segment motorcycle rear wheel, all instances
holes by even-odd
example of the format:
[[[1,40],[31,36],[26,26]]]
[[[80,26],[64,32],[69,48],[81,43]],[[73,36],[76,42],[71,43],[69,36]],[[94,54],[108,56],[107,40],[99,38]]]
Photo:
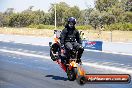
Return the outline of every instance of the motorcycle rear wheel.
[[[74,81],[76,78],[77,72],[77,68],[73,68],[72,70],[67,69],[67,74],[68,78],[70,81]]]

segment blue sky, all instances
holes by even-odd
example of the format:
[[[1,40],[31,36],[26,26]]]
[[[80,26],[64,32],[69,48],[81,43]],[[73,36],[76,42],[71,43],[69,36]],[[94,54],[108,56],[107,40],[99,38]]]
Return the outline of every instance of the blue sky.
[[[28,8],[30,6],[34,6],[34,10],[38,9],[43,10],[47,12],[50,7],[50,3],[57,3],[62,1],[67,3],[68,5],[72,6],[76,5],[80,7],[82,9],[84,9],[88,6],[86,5],[93,7],[94,7],[94,1],[96,0],[0,0],[0,12],[2,12],[6,10],[8,8],[14,8],[15,10],[15,11],[19,12],[24,10]]]

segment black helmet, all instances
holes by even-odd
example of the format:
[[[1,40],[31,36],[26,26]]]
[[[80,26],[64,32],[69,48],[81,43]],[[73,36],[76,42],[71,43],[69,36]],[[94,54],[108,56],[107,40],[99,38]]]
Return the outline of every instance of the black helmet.
[[[76,22],[76,19],[74,17],[70,17],[69,19],[68,17],[68,25],[71,21],[75,26]]]

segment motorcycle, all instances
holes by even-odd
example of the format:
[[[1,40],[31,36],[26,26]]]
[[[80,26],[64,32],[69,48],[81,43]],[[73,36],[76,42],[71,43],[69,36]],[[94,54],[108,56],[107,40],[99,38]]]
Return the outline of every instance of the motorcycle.
[[[49,42],[50,50],[50,56],[52,60],[56,62],[56,63],[60,65],[60,66],[67,74],[68,79],[71,81],[73,81],[77,79],[78,77],[79,79],[80,84],[84,84],[84,80],[82,80],[83,76],[84,78],[85,72],[81,65],[78,65],[80,64],[76,62],[77,60],[77,56],[78,52],[75,50],[74,49],[70,55],[64,48],[63,53],[60,47],[59,38],[59,36],[56,36],[58,31],[56,30],[54,30],[54,40],[53,44],[52,42]]]

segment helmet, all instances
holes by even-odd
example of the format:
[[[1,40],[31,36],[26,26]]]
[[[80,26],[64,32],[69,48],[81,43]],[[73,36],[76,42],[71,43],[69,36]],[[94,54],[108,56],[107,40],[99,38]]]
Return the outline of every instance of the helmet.
[[[69,19],[68,17],[68,25],[70,22],[73,23],[75,26],[76,22],[76,19],[74,17],[70,17]]]

